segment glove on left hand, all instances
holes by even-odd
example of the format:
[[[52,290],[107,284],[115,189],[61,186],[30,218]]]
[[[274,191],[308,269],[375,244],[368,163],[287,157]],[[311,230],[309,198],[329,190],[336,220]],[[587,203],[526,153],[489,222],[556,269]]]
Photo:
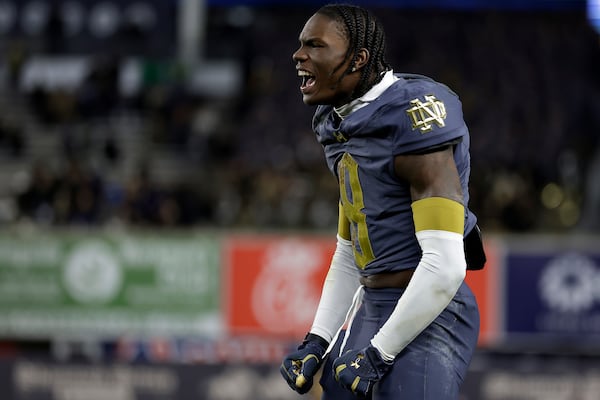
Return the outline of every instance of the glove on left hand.
[[[336,380],[345,388],[350,390],[359,397],[366,397],[368,393],[372,390],[374,384],[380,380],[391,368],[393,364],[385,362],[381,357],[377,349],[371,345],[361,350],[351,350],[334,360],[333,367]]]

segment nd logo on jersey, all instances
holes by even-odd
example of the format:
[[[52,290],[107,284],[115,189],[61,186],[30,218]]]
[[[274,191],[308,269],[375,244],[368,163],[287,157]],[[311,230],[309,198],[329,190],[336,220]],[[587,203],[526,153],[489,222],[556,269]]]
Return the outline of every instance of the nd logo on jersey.
[[[447,115],[444,103],[436,98],[434,95],[424,95],[425,103],[418,99],[411,100],[410,103],[414,106],[407,110],[406,109],[407,114],[411,117],[413,130],[419,128],[422,133],[430,132],[433,128],[432,123],[435,123],[440,128],[445,126],[445,120]]]

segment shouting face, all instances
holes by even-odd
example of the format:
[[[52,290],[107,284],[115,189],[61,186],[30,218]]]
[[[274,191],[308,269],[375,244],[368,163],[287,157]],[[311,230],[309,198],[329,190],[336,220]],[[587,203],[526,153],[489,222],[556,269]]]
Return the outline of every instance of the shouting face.
[[[293,59],[296,65],[297,74],[302,80],[300,90],[303,96],[303,102],[308,105],[328,105],[339,106],[348,102],[360,78],[359,68],[364,64],[360,57],[355,63],[356,71],[348,71],[353,55],[347,56],[349,42],[340,23],[330,17],[317,13],[312,16],[306,23],[299,37],[300,47],[293,55]]]

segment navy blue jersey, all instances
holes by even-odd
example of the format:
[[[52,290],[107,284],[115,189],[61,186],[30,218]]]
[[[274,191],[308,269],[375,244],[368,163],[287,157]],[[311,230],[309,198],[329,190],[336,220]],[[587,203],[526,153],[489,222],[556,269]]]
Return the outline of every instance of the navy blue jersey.
[[[462,106],[458,96],[447,87],[424,76],[395,74],[400,78],[371,103],[351,113],[337,127],[332,106],[318,106],[313,119],[313,129],[323,147],[329,168],[337,177],[340,188],[340,198],[345,216],[350,222],[350,229],[356,263],[364,276],[389,271],[396,271],[416,267],[421,258],[421,250],[415,235],[411,206],[412,202],[408,183],[399,179],[394,172],[394,156],[426,152],[448,143],[453,143],[455,147],[454,158],[460,177],[464,197],[465,215],[465,233],[469,232],[476,223],[476,218],[468,208],[468,183],[470,171],[469,132],[463,119]]]

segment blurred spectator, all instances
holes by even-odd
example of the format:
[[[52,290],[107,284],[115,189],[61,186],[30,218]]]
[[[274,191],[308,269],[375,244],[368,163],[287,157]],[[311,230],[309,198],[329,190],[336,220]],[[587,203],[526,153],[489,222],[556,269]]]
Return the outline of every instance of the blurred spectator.
[[[99,56],[94,59],[88,75],[79,89],[76,94],[76,101],[79,117],[85,120],[91,120],[108,116],[120,105],[120,99],[118,83],[119,63],[119,59],[108,55]]]
[[[33,164],[30,171],[28,179],[28,184],[23,192],[17,194],[17,202],[20,219],[27,219],[35,223],[42,225],[49,225],[55,222],[55,214],[54,203],[56,194],[58,187],[58,183],[54,171],[46,161],[36,160]]]
[[[95,173],[88,165],[75,158],[67,159],[66,169],[63,174],[59,178],[54,199],[54,205],[56,216],[55,223],[61,225],[88,225],[99,224],[102,220],[102,213],[104,205],[104,190],[102,178]]]
[[[6,52],[7,67],[9,87],[14,90],[18,89],[21,78],[22,69],[24,64],[28,58],[29,54],[25,44],[22,40],[13,40],[9,42]]]
[[[14,118],[12,119],[5,118],[0,114],[0,147],[5,150],[5,153],[10,156],[18,158],[21,157],[26,149],[26,141],[22,126]]]
[[[56,0],[51,0],[49,6],[49,14],[44,33],[45,45],[45,53],[49,55],[58,55],[63,54],[65,49],[64,25],[59,4]]]
[[[583,208],[580,228],[586,231],[595,232],[600,232],[600,146],[596,148],[595,153],[590,162],[585,185],[586,189],[583,201]]]
[[[145,226],[158,224],[160,219],[159,214],[163,193],[153,184],[149,166],[143,163],[139,168],[135,176],[128,181],[125,186],[125,195],[123,211],[122,211],[124,221],[131,224]]]

